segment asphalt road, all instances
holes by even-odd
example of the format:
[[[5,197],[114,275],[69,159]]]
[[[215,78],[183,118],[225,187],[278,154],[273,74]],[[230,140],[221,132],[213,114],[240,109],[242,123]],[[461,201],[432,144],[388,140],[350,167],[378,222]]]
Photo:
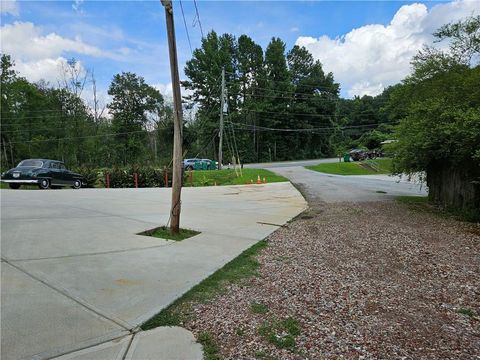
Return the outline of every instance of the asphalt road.
[[[338,158],[326,158],[322,159],[304,160],[293,161],[273,162],[263,163],[259,163],[245,164],[244,167],[247,168],[262,168],[269,169],[286,167],[290,167],[297,166],[301,167],[319,164],[319,163],[323,163],[338,162]]]
[[[414,195],[421,196],[427,194],[425,186],[418,182],[414,181],[409,181],[404,177],[380,175],[342,176],[322,173],[304,168],[304,166],[313,165],[320,163],[333,162],[338,162],[337,158],[296,161],[287,162],[252,164],[245,165],[245,167],[260,168],[266,168],[280,175],[287,177],[303,194],[309,202],[316,202],[321,201],[329,203],[351,201],[349,202],[379,201],[393,198],[397,196],[410,196]]]

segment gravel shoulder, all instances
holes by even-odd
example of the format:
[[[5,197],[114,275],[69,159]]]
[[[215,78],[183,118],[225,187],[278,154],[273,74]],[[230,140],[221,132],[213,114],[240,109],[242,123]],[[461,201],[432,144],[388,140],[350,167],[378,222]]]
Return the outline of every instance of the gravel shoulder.
[[[259,253],[258,259],[260,263],[259,276],[230,286],[212,302],[193,305],[194,317],[182,325],[199,336],[208,332],[216,343],[222,358],[248,359],[257,358],[279,359],[362,358],[369,359],[386,358],[471,359],[480,358],[480,226],[456,221],[431,214],[411,211],[404,205],[391,201],[360,203],[317,204],[295,221],[273,233],[267,240],[269,245]]]

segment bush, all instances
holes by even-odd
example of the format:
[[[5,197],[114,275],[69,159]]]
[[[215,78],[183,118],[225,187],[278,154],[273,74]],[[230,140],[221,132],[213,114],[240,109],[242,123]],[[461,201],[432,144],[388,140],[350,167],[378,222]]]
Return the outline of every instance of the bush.
[[[98,180],[101,174],[102,173],[98,170],[100,169],[84,166],[83,166],[72,169],[72,171],[79,174],[83,176],[83,187],[92,188],[96,187],[98,184]]]
[[[109,175],[110,185],[111,188],[130,188],[135,187],[134,174],[136,173],[138,177],[138,187],[165,187],[165,171],[167,171],[168,177],[168,185],[171,186],[172,173],[171,169],[165,169],[155,168],[151,166],[127,166],[129,167],[119,168],[117,167],[109,169],[101,169],[100,174],[100,181],[101,186],[106,187],[106,180],[107,174]]]

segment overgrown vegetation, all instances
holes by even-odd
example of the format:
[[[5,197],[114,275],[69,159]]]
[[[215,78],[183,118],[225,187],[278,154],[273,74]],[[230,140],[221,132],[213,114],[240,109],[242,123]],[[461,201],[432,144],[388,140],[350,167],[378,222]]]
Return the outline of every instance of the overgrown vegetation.
[[[368,160],[360,162],[350,162],[322,163],[317,165],[311,166],[307,166],[306,168],[319,172],[340,175],[362,175],[385,174],[391,174],[391,159],[376,159],[374,160]]]
[[[443,26],[434,35],[438,41],[449,41],[449,50],[442,50],[427,46],[415,56],[412,63],[414,71],[393,92],[388,108],[391,114],[400,118],[401,122],[396,129],[395,135],[398,141],[391,146],[395,154],[394,169],[395,173],[405,173],[426,172],[430,200],[445,207],[451,207],[480,212],[480,86],[480,16],[472,16],[465,20]]]
[[[181,326],[186,320],[192,316],[192,304],[199,303],[210,301],[217,295],[222,293],[227,285],[231,283],[237,283],[249,278],[257,275],[257,271],[259,266],[256,256],[261,250],[267,246],[267,242],[263,240],[252,246],[230,262],[187,292],[162,311],[144,323],[141,327],[144,331],[150,329],[160,326]]]

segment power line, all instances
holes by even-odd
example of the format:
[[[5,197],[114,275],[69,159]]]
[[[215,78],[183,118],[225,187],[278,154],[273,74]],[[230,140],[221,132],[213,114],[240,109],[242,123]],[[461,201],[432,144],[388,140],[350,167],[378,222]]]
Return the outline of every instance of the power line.
[[[125,135],[137,133],[149,133],[145,130],[139,130],[137,131],[124,132],[116,133],[110,133],[94,135],[90,135],[77,137],[72,137],[56,138],[50,139],[32,140],[22,141],[10,142],[11,144],[20,143],[26,143],[45,142],[49,142],[63,140],[70,140],[88,138],[105,137],[112,136]]]
[[[259,79],[266,80],[269,82],[277,83],[281,83],[295,86],[304,87],[308,87],[318,89],[335,90],[339,90],[339,87],[335,86],[320,86],[304,84],[294,84],[293,82],[289,81],[275,80],[265,77],[259,77],[261,76],[254,78],[258,80]],[[233,75],[238,75],[238,74],[231,72],[227,72],[226,70],[226,73]]]
[[[266,127],[255,125],[243,124],[239,123],[227,122],[232,126],[234,126],[239,129],[245,130],[249,130],[249,131],[253,129],[258,130],[272,131],[289,132],[312,132],[324,130],[344,130],[356,128],[373,127],[383,125],[381,124],[369,124],[338,127],[330,127],[308,128],[297,129],[281,128],[274,128]],[[395,123],[390,125],[396,125]]]
[[[202,26],[199,13],[197,5],[196,0],[194,0],[194,4],[196,13],[196,18],[198,21],[199,27],[201,32],[202,40],[204,37],[204,35]]]
[[[190,49],[193,58],[193,51],[190,39],[189,32],[187,26],[185,17],[183,7],[182,1],[181,0],[179,1],[182,15],[185,28],[188,41]]]

